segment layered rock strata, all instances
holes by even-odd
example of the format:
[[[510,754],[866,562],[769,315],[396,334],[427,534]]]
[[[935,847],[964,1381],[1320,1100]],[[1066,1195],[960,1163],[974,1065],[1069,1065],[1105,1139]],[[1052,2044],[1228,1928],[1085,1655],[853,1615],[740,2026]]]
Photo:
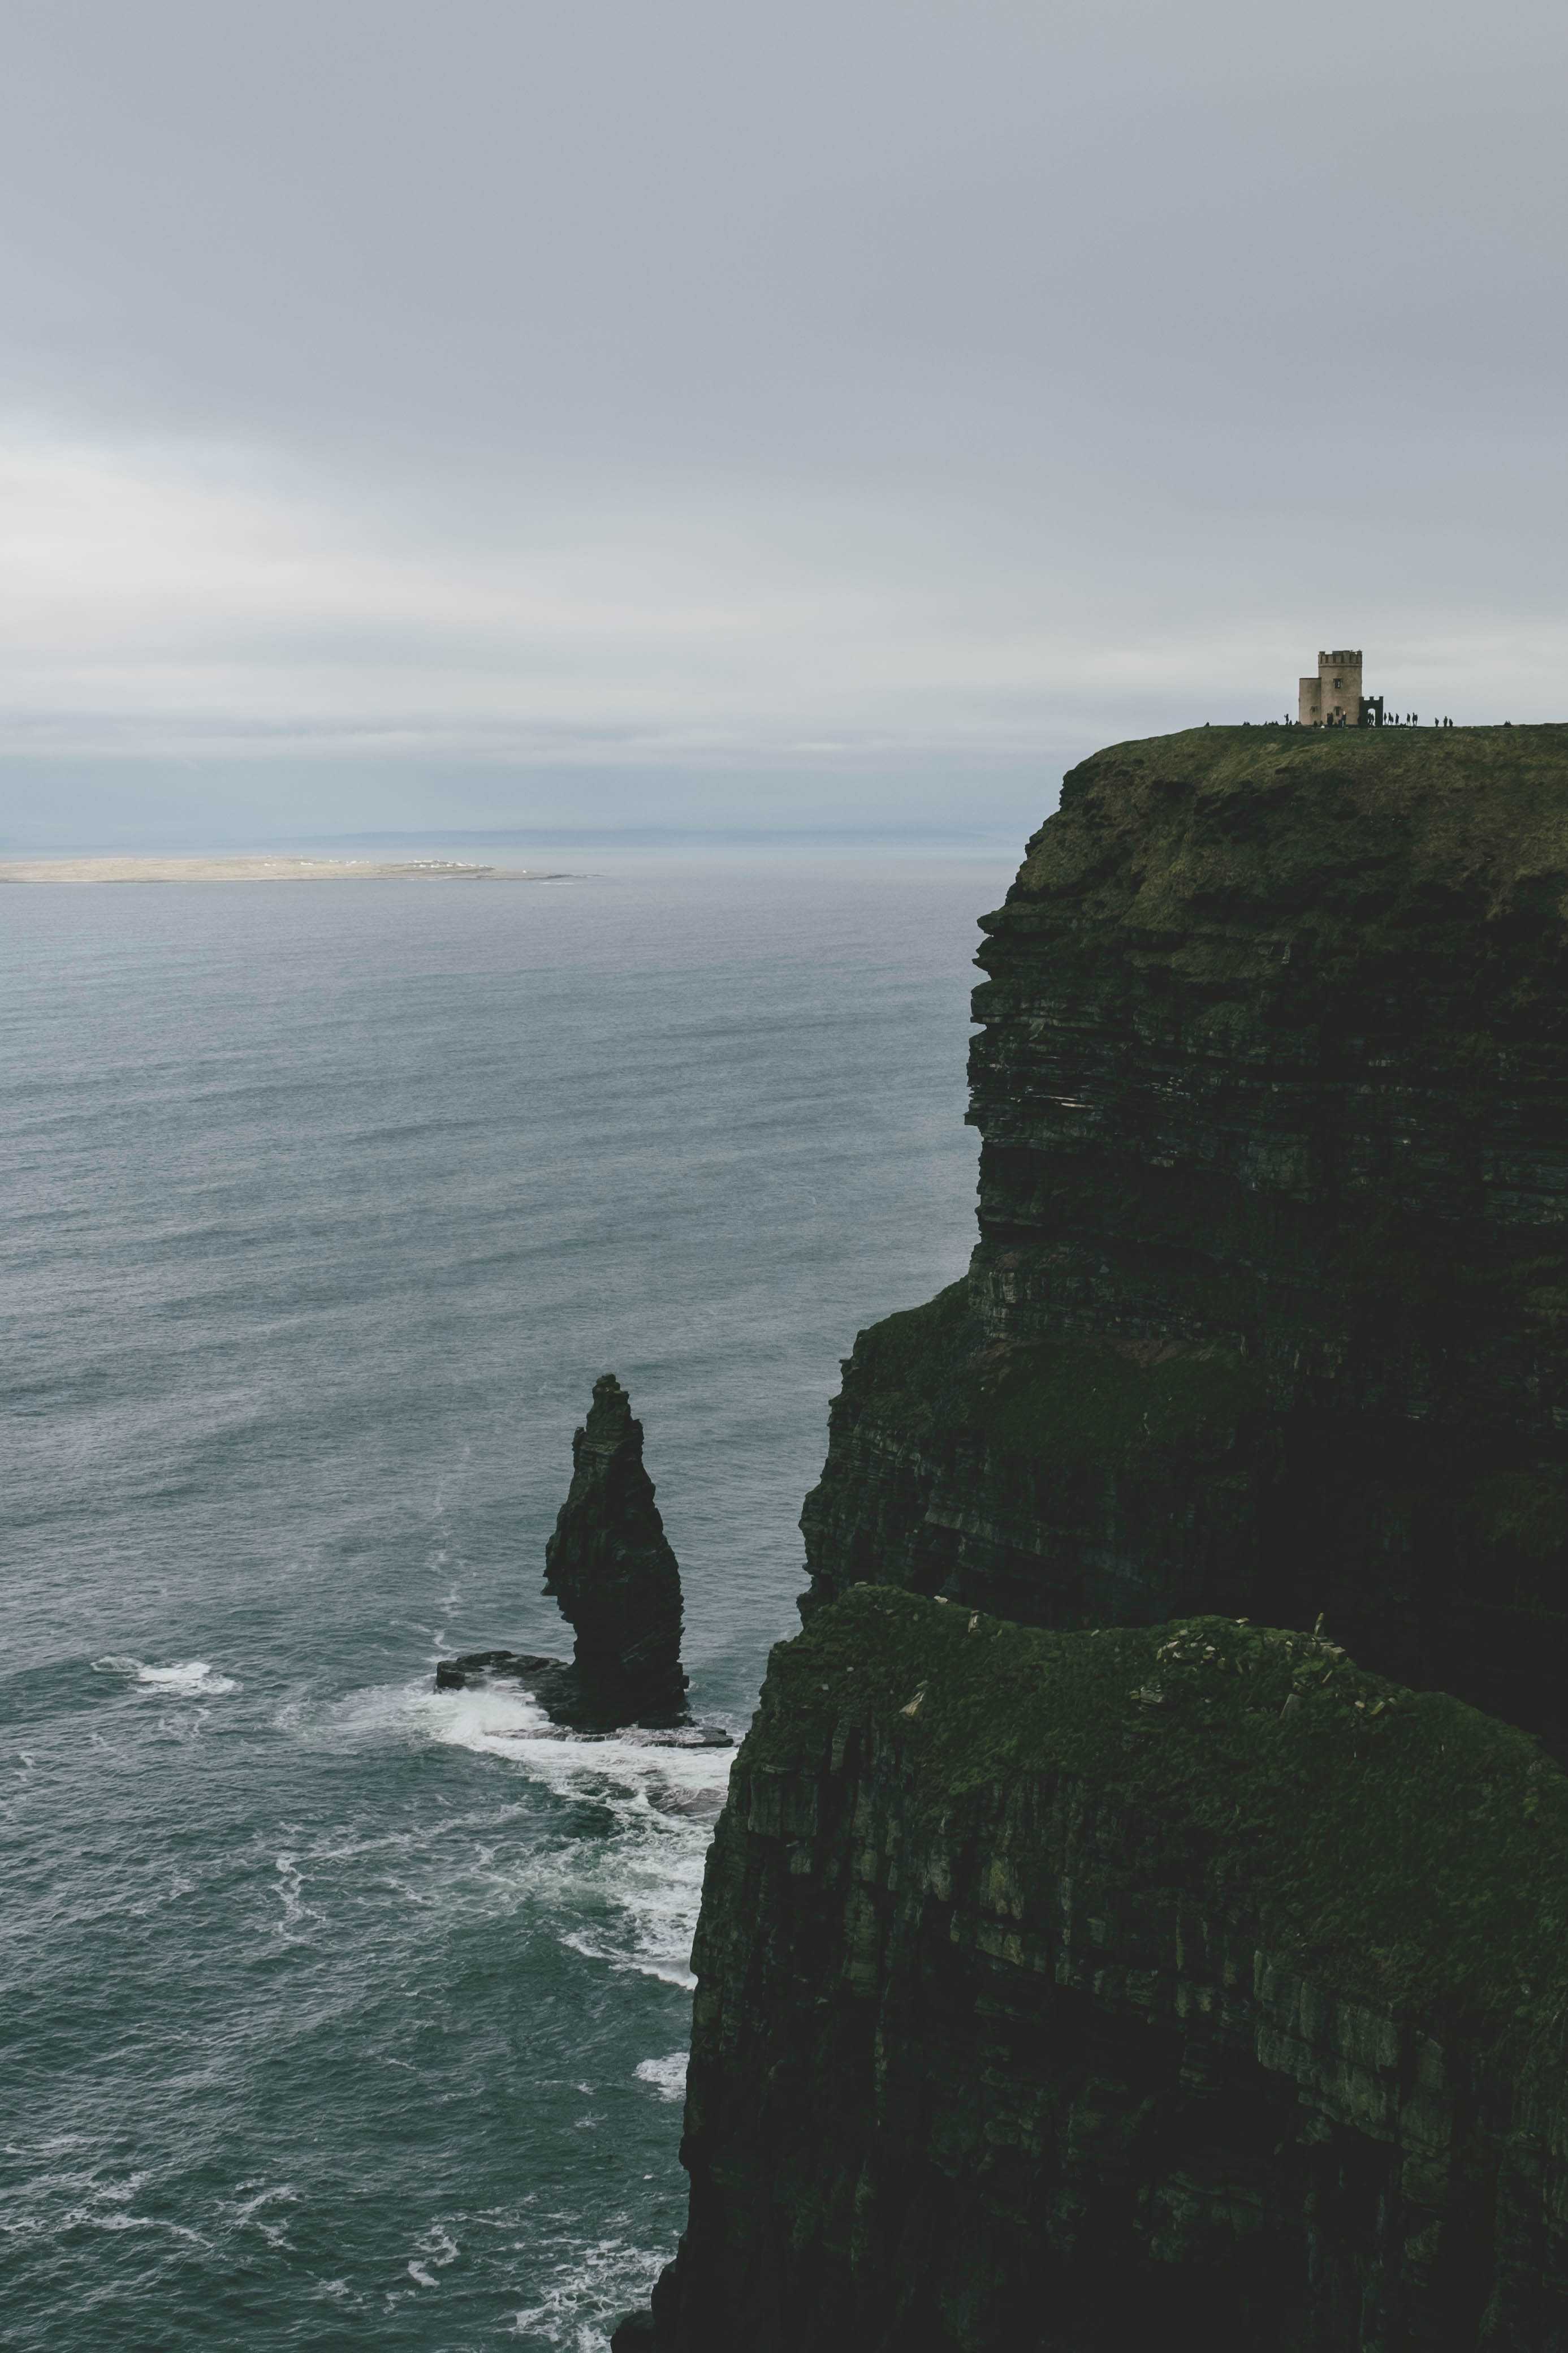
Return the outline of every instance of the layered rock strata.
[[[691,2177],[690,2226],[655,2309],[616,2340],[688,2353],[1121,2353],[1139,2344],[1188,2343],[1218,2353],[1560,2353],[1568,2347],[1567,1781],[1533,1740],[1440,1694],[1414,1694],[1358,1670],[1324,1637],[1211,1620],[1100,1634],[1037,1632],[885,1588],[860,1588],[776,1651],[710,1860],[695,1964],[699,1978],[683,2155]]]
[[[606,1374],[595,1383],[587,1422],[574,1434],[572,1484],[546,1547],[545,1591],[554,1597],[576,1635],[573,1662],[501,1650],[468,1653],[439,1664],[437,1688],[454,1688],[496,1676],[521,1683],[538,1697],[556,1722],[589,1729],[634,1725],[668,1728],[684,1724],[687,1679],[681,1667],[682,1601],[679,1567],[657,1507],[655,1488],[643,1462],[643,1427],[631,1414],[628,1396],[614,1375]],[[725,1746],[729,1736],[716,1732],[707,1736]]]
[[[575,1631],[574,1668],[584,1704],[623,1720],[650,1723],[677,1718],[684,1710],[687,1679],[681,1668],[682,1601],[679,1567],[657,1507],[654,1485],[643,1463],[643,1427],[631,1414],[628,1396],[612,1374],[596,1380],[587,1423],[574,1435],[572,1485],[546,1548],[545,1592],[552,1594]]]
[[[999,913],[985,919],[970,1115],[981,1130],[980,1242],[963,1283],[859,1336],[833,1410],[827,1463],[804,1514],[813,1605],[872,1578],[1055,1627],[1145,1621],[1210,1609],[1303,1626],[1323,1609],[1359,1657],[1411,1683],[1447,1688],[1568,1743],[1568,727],[1437,731],[1208,730],[1114,747],[1074,770]]]

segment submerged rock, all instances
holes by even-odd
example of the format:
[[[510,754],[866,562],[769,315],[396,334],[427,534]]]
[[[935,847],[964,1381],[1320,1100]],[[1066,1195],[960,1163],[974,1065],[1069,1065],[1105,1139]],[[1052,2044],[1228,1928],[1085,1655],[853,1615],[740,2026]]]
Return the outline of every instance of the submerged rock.
[[[502,1648],[468,1653],[437,1662],[436,1676],[437,1690],[458,1689],[495,1677],[526,1682],[544,1673],[564,1672],[563,1663],[548,1656],[517,1653]]]
[[[437,1689],[453,1690],[500,1680],[520,1683],[543,1706],[554,1724],[591,1734],[634,1726],[679,1734],[678,1745],[731,1746],[731,1735],[718,1726],[691,1726],[685,1705],[687,1680],[680,1664],[682,1603],[679,1567],[655,1502],[655,1489],[642,1461],[642,1426],[631,1415],[628,1397],[613,1374],[597,1380],[586,1424],[574,1433],[573,1483],[547,1546],[544,1590],[553,1595],[577,1636],[573,1662],[499,1649],[469,1652],[437,1664]]]

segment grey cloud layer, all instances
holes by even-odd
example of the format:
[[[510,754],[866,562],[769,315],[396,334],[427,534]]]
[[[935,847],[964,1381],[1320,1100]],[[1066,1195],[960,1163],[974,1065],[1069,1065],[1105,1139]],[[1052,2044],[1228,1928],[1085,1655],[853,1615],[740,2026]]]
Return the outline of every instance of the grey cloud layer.
[[[1008,5],[978,0],[799,0],[790,8],[554,0],[312,0],[310,6],[51,0],[10,8],[0,163],[6,545],[0,556],[0,750],[25,833],[121,790],[128,823],[151,777],[261,814],[289,760],[341,769],[338,816],[374,815],[379,763],[437,764],[441,815],[616,810],[635,766],[639,810],[683,809],[704,773],[710,800],[771,823],[816,801],[826,775],[859,818],[952,787],[1011,812],[1088,743],[1208,715],[1268,715],[1321,641],[1348,633],[1399,701],[1478,717],[1562,714],[1565,187],[1562,11],[1526,4],[1488,19],[1443,5],[1283,12],[1219,5]]]

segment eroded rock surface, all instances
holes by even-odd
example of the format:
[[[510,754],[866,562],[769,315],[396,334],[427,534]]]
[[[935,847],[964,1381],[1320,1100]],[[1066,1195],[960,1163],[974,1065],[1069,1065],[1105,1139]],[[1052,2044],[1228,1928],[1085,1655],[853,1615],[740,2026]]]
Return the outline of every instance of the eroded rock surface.
[[[518,1682],[530,1690],[557,1724],[589,1730],[635,1725],[655,1728],[686,1726],[686,1677],[681,1667],[682,1602],[679,1567],[667,1538],[642,1455],[643,1426],[631,1416],[628,1396],[613,1374],[596,1381],[586,1423],[574,1434],[572,1485],[546,1548],[545,1591],[554,1596],[577,1637],[572,1662],[499,1649],[465,1654],[437,1666],[437,1688],[457,1688],[495,1678]],[[700,1736],[713,1745],[729,1745],[730,1735],[710,1727]]]
[[[1358,1670],[1327,1638],[1214,1620],[1102,1633],[1041,1633],[882,1588],[861,1587],[774,1652],[757,1721],[740,1753],[705,1883],[683,2158],[692,2177],[689,2229],[655,2306],[659,2353],[1122,2353],[1138,2345],[1192,2344],[1216,2353],[1561,2353],[1568,2346],[1567,1780],[1534,1741],[1444,1695],[1415,1694]]]
[[[614,1720],[653,1724],[678,1719],[684,1710],[687,1678],[681,1669],[682,1599],[678,1564],[667,1538],[643,1459],[643,1427],[631,1414],[629,1398],[613,1374],[596,1380],[587,1423],[574,1434],[573,1482],[546,1549],[545,1590],[553,1595],[575,1630],[574,1665],[583,1705]]]
[[[999,913],[986,920],[970,1113],[982,1132],[980,1244],[963,1284],[860,1335],[832,1415],[828,1460],[803,1518],[815,1601],[877,1578],[1054,1627],[1145,1621],[1206,1609],[1305,1625],[1323,1609],[1358,1656],[1406,1681],[1450,1689],[1568,1745],[1568,727],[1421,731],[1206,730],[1112,748],[1074,770]]]

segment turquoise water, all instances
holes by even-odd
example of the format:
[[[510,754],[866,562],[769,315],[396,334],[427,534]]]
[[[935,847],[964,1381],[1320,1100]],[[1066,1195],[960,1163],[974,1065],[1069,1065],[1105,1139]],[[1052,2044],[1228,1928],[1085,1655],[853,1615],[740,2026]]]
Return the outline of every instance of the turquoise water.
[[[739,1730],[802,1581],[795,1514],[819,1465],[837,1364],[858,1327],[957,1274],[973,1233],[973,1142],[961,1122],[973,921],[1005,888],[1003,860],[658,859],[605,858],[570,883],[17,888],[0,894],[9,1456],[0,1776],[5,1845],[1,2344],[15,2348],[602,2347],[674,2246],[685,2186],[676,2161],[691,1931],[726,1754],[535,1739],[525,1698],[432,1690],[438,1655],[497,1642],[561,1650],[566,1631],[538,1587],[593,1377],[613,1367],[629,1386],[685,1583],[693,1704]]]

